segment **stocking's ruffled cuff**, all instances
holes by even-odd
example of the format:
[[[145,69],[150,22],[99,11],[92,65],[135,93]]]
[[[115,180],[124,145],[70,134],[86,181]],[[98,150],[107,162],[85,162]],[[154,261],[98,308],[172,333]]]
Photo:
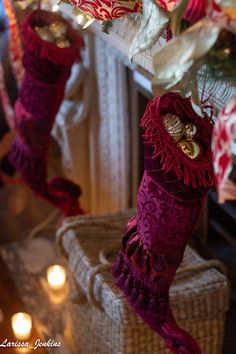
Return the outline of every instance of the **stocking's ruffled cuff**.
[[[25,19],[22,25],[22,33],[24,45],[26,46],[28,51],[32,52],[40,58],[49,60],[51,62],[58,65],[72,65],[76,61],[81,61],[81,56],[80,52],[84,45],[83,39],[77,33],[67,21],[62,18],[59,14],[54,13],[43,10],[35,10],[28,15]],[[39,37],[34,28],[36,26],[44,26],[50,24],[55,21],[65,22],[67,26],[68,30],[68,36],[71,42],[71,46],[67,48],[61,48],[52,43],[47,42]]]
[[[144,140],[146,144],[150,144],[154,146],[153,158],[161,157],[162,169],[168,172],[173,170],[179,179],[183,179],[186,184],[195,188],[203,186],[208,187],[214,185],[214,177],[210,144],[213,126],[211,119],[206,114],[204,119],[198,117],[191,107],[190,99],[181,97],[178,93],[171,92],[159,97],[155,98],[148,104],[141,122],[141,127],[145,129]],[[195,123],[198,129],[198,133],[197,138],[203,147],[205,152],[202,157],[197,160],[193,160],[183,153],[176,143],[174,143],[173,139],[168,133],[163,124],[163,116],[166,114],[171,114],[179,116],[184,123]]]

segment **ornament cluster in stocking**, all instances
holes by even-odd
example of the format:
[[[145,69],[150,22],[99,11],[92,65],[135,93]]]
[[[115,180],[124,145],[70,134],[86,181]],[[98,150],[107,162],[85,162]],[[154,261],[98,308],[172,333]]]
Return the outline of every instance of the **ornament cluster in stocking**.
[[[177,269],[182,261],[184,251],[198,217],[207,192],[214,179],[210,145],[212,129],[212,121],[205,115],[204,119],[198,117],[192,108],[190,99],[181,97],[178,93],[169,93],[154,99],[147,106],[141,125],[145,130],[145,154],[144,163],[145,169],[138,193],[138,214],[128,222],[122,244],[122,248],[113,267],[113,272],[117,285],[124,294],[128,302],[138,315],[154,330],[163,338],[168,348],[174,353],[182,354],[189,353],[199,354],[201,351],[196,341],[184,330],[178,326],[172,314],[169,304],[169,290]]]
[[[58,14],[53,13],[41,10],[35,10],[27,16],[22,26],[22,37],[24,46],[23,63],[25,70],[19,97],[15,105],[15,124],[16,136],[9,154],[9,157],[12,164],[18,171],[23,179],[31,188],[35,193],[63,211],[68,216],[78,214],[82,212],[78,202],[78,198],[81,193],[79,186],[61,177],[56,177],[47,183],[47,162],[48,150],[51,138],[51,130],[58,110],[63,98],[65,85],[70,75],[72,65],[76,61],[80,61],[80,51],[83,45],[83,41],[78,35],[76,31]],[[53,43],[52,34],[55,34],[56,39]],[[51,28],[51,35],[48,28]]]

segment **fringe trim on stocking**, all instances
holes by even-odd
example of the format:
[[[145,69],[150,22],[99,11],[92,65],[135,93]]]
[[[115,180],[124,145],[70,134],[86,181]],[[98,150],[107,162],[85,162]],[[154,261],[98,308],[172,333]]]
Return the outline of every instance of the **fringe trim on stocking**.
[[[163,338],[168,348],[175,354],[201,354],[201,351],[196,341],[184,330],[177,325],[173,317],[169,308],[169,300],[168,295],[169,289],[169,285],[168,281],[162,283],[158,282],[154,283],[146,277],[140,275],[129,263],[124,253],[121,251],[112,269],[114,276],[116,280],[116,284],[125,296],[127,301],[137,314],[154,330]]]
[[[212,160],[210,148],[210,140],[212,129],[212,123],[206,114],[204,119],[198,118],[195,113],[191,110],[192,116],[197,117],[199,125],[208,133],[209,139],[209,147],[203,157],[198,160],[192,160],[184,154],[167,132],[163,124],[161,109],[161,99],[169,95],[185,102],[185,106],[188,101],[191,108],[190,100],[184,99],[177,93],[170,93],[154,99],[148,105],[141,121],[140,126],[145,129],[144,140],[146,144],[150,144],[154,146],[153,159],[160,157],[161,159],[162,169],[167,172],[174,171],[179,179],[183,179],[185,184],[190,185],[195,188],[203,186],[204,187],[208,187],[214,185],[214,177]],[[178,116],[181,116],[181,112],[174,113]],[[173,107],[171,113],[174,114]],[[169,106],[171,106],[171,102],[170,100]]]

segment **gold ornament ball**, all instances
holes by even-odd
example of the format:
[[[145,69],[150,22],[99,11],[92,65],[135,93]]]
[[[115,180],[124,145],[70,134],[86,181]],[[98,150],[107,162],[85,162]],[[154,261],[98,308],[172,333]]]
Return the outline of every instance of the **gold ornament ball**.
[[[52,34],[56,39],[58,39],[66,36],[67,32],[67,26],[64,22],[58,21],[54,21],[56,22],[51,23],[49,27]]]
[[[185,137],[190,139],[194,137],[195,136],[197,132],[197,127],[193,124],[189,123],[185,125],[184,130],[184,135]]]
[[[175,141],[179,141],[182,138],[183,134],[184,125],[181,121],[180,117],[177,116],[172,114],[167,114],[163,116],[163,124],[165,128],[169,134]]]
[[[57,39],[56,42],[56,46],[60,48],[67,48],[71,46],[71,44],[69,40],[65,38],[59,38],[61,39]]]
[[[43,40],[51,43],[54,43],[54,38],[49,29],[47,26],[43,27],[39,27],[37,26],[34,28],[39,37]]]
[[[202,152],[203,150],[201,145],[197,142],[193,140],[181,140],[178,144],[179,147],[181,148],[182,152],[190,158],[194,160],[194,159],[198,159],[202,154]]]

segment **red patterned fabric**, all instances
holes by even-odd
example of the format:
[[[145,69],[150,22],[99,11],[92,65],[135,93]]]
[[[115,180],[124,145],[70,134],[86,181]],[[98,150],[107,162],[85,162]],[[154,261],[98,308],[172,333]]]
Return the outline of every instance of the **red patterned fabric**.
[[[216,179],[216,185],[219,192],[222,185],[228,178],[230,173],[232,169],[232,147],[234,131],[236,126],[236,97],[233,97],[223,110],[219,115],[214,127],[213,133],[212,146],[213,159],[215,175]]]
[[[122,291],[130,305],[143,320],[164,339],[166,345],[174,354],[200,354],[201,350],[195,340],[184,330],[178,326],[171,312],[169,304],[169,289],[182,259],[185,248],[197,219],[207,192],[214,178],[213,173],[210,147],[212,124],[209,118],[201,119],[193,112],[190,100],[181,98],[180,94],[168,93],[149,102],[141,124],[146,130],[144,138],[146,143],[144,164],[145,169],[138,193],[138,214],[128,222],[122,245],[122,249],[113,267],[113,273],[117,285]],[[178,115],[186,123],[194,123],[198,130],[197,140],[204,146],[205,154],[199,161],[188,161],[177,145],[164,128],[161,116],[167,113]],[[180,160],[181,167],[178,171],[178,165],[173,162]],[[198,170],[204,169],[204,175],[199,175]],[[188,172],[184,173],[185,167]],[[177,176],[181,170],[181,175]],[[187,175],[191,176],[190,180]]]
[[[141,12],[141,3],[139,0],[126,2],[127,1],[105,0],[69,0],[73,6],[75,6],[81,10],[90,14],[95,18],[101,20],[112,20],[123,16],[129,13]]]

